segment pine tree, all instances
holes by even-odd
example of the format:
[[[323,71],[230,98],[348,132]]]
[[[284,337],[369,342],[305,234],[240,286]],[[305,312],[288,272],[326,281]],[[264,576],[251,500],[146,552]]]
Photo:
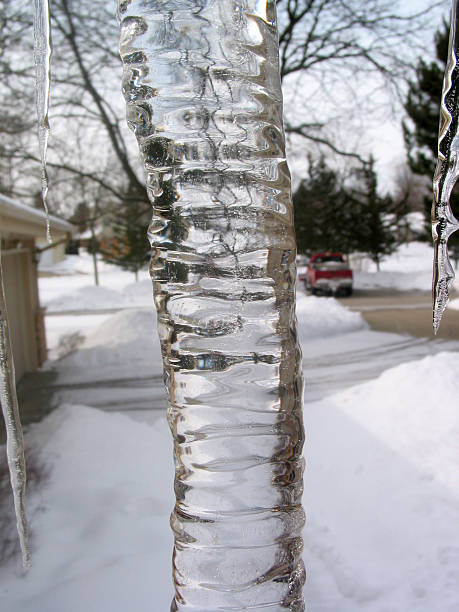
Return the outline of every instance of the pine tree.
[[[353,172],[358,183],[352,188],[353,209],[358,212],[358,219],[353,227],[355,244],[358,245],[357,250],[365,252],[369,255],[379,270],[382,259],[393,252],[397,246],[396,229],[405,212],[403,208],[397,209],[391,197],[387,195],[383,197],[378,194],[376,173],[374,169],[374,160],[371,156],[369,162]]]
[[[407,98],[405,104],[405,109],[410,121],[404,121],[402,125],[410,168],[417,174],[426,176],[431,185],[437,159],[438,147],[438,134],[443,77],[448,53],[449,26],[445,22],[436,33],[434,39],[435,57],[432,61],[428,62],[421,57],[418,62],[415,79],[410,83]],[[431,231],[431,216],[432,192],[430,188],[426,193],[424,200],[426,227],[426,239],[430,239]],[[459,235],[457,232],[450,237],[449,247],[456,261],[457,268],[459,257]],[[455,187],[451,199],[451,207],[455,216],[459,217],[459,187]]]
[[[350,199],[343,186],[343,180],[337,171],[328,167],[323,156],[318,160],[309,159],[308,177],[302,181],[293,197],[297,244],[299,253],[309,253],[323,251],[331,251],[349,253],[353,247],[352,217],[356,214],[352,211]]]
[[[323,157],[316,161],[309,159],[308,177],[302,181],[293,197],[298,252],[308,254],[325,251],[340,252],[346,254],[356,251],[368,253],[378,268],[383,257],[393,252],[398,244],[397,229],[407,210],[404,202],[395,203],[390,196],[379,196],[377,188],[377,179],[372,158],[364,165],[352,171],[352,184],[348,185],[343,176],[336,170],[328,167]]]

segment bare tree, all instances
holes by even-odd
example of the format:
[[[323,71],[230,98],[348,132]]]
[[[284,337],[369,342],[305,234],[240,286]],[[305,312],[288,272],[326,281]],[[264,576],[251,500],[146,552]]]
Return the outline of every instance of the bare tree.
[[[338,91],[342,95],[345,90],[357,115],[367,116],[372,99],[378,99],[377,90],[385,89],[395,101],[404,99],[406,82],[412,72],[418,51],[427,29],[431,28],[432,16],[438,8],[447,9],[448,3],[441,0],[431,3],[427,9],[411,12],[404,11],[403,4],[393,1],[377,0],[277,0],[279,23],[280,67],[284,83],[299,80],[302,91],[300,109],[296,101],[292,112],[288,113],[288,96],[287,101],[286,132],[306,139],[328,149],[332,152],[365,163],[365,159],[358,152],[341,147],[327,127],[328,118],[324,118],[324,99],[331,98]],[[359,79],[372,83],[373,92],[364,99],[355,90]],[[340,100],[335,100],[333,113],[339,112]],[[301,81],[307,75],[307,82]]]
[[[118,29],[114,16],[114,6],[104,0],[54,0],[51,5],[54,46],[51,108],[52,136],[50,144],[51,203],[55,209],[73,201],[71,184],[76,178],[96,184],[110,199],[120,201],[128,197],[147,199],[135,146],[125,127],[124,104],[118,92],[121,70],[118,54]],[[400,89],[420,31],[425,26],[428,10],[408,15],[391,0],[277,0],[278,11],[281,71],[286,85],[286,132],[363,163],[365,157],[348,146],[340,146],[322,113],[316,113],[317,101],[313,96],[301,94],[301,112],[289,113],[289,96],[294,89],[308,85],[310,94],[314,82],[323,95],[327,85],[337,91],[344,91],[346,82],[351,84],[358,76],[392,88],[396,92]],[[15,24],[13,43],[7,27],[1,52],[0,76],[4,79],[0,89],[2,100],[19,100],[23,91],[26,111],[18,113],[17,120],[7,124],[32,135],[27,142],[12,138],[13,145],[6,156],[12,165],[37,162],[32,105],[29,94],[33,89],[33,69],[24,60],[24,47],[19,67],[14,59],[20,40],[26,41],[32,17],[26,13],[30,5],[20,0],[0,0],[0,6],[16,16],[8,25]],[[23,175],[11,180],[17,193],[34,192]],[[83,134],[87,144],[83,156],[75,154],[75,143]],[[361,114],[365,114],[369,99],[357,99],[355,105]],[[445,3],[440,1],[432,5],[431,9]],[[8,130],[0,123],[3,133]]]
[[[395,187],[393,197],[396,202],[406,202],[407,208],[410,212],[424,212],[424,200],[426,192],[426,187],[431,188],[430,182],[426,177],[418,175],[412,172],[408,164],[402,164],[397,166],[394,179],[394,185]]]

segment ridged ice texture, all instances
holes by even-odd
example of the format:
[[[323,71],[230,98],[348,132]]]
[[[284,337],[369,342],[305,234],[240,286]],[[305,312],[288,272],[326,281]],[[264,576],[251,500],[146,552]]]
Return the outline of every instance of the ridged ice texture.
[[[124,66],[123,90],[127,103],[127,119],[139,142],[154,214],[149,233],[152,246],[151,268],[169,399],[168,416],[174,439],[176,467],[176,504],[170,520],[175,537],[173,566],[176,595],[170,610],[216,611],[220,610],[303,611],[304,566],[301,559],[304,513],[301,505],[303,464],[302,385],[294,308],[295,253],[289,174],[285,158],[274,2],[222,0],[128,0],[118,3],[121,26],[120,50]]]
[[[42,200],[46,215],[46,225],[47,241],[52,243],[47,202],[48,186],[48,176],[46,166],[47,151],[49,134],[49,120],[48,116],[49,106],[50,78],[51,38],[49,0],[34,0],[34,59],[36,79],[36,106],[38,126],[38,133],[39,151],[41,166],[41,184]]]
[[[433,302],[434,306],[433,323],[435,332],[437,332],[449,297],[449,291],[455,276],[453,268],[448,255],[448,240],[451,234],[459,229],[459,222],[453,214],[450,204],[451,193],[459,175],[459,134],[458,130],[459,112],[459,77],[458,54],[459,50],[458,29],[458,0],[452,0],[450,36],[448,57],[443,86],[440,117],[438,160],[433,182],[434,196],[432,211],[432,228],[435,250],[433,284]]]
[[[25,497],[26,475],[22,428],[21,427],[15,382],[15,374],[12,350],[10,339],[2,268],[1,253],[0,254],[0,402],[7,435],[6,449],[16,517],[16,523],[22,554],[23,567],[26,571],[30,565],[30,553],[28,545],[28,528],[25,511]]]

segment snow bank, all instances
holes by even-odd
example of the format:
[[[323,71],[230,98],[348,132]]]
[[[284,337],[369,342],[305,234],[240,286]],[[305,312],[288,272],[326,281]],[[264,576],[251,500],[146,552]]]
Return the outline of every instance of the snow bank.
[[[430,291],[432,283],[432,270],[425,270],[411,273],[383,271],[371,273],[355,271],[354,276],[354,285],[355,289],[363,290],[372,289],[394,289],[398,291]]]
[[[112,289],[103,286],[87,285],[74,290],[63,293],[49,300],[46,304],[48,312],[83,311],[89,310],[118,309],[136,306],[150,307],[154,308],[152,286],[151,280],[147,279],[136,283],[130,283],[120,290]]]
[[[306,565],[310,571],[306,594],[312,610],[351,612],[358,610],[369,612],[403,612],[407,610],[452,612],[459,609],[459,593],[455,579],[459,571],[459,498],[457,491],[459,413],[457,409],[459,353],[444,353],[390,369],[377,379],[308,406],[306,412],[306,427],[309,439],[305,452],[307,465],[305,487],[309,525],[306,531]]]
[[[82,253],[79,255],[66,255],[62,261],[50,264],[43,261],[39,261],[38,268],[39,272],[47,272],[55,274],[71,275],[72,274],[91,274],[93,270],[93,263],[92,256],[86,253]]]
[[[83,274],[92,275],[94,271],[94,267],[93,256],[82,249],[79,255],[66,255],[64,259],[56,263],[48,264],[44,262],[39,262],[38,268],[40,272],[46,272],[59,275],[79,275]],[[97,262],[98,272],[103,275],[105,273],[110,273],[117,269],[123,271],[112,264],[106,263],[100,255],[97,258]]]
[[[434,356],[428,356],[420,361],[405,363],[386,371],[377,379],[337,395],[336,399],[344,410],[377,437],[430,477],[434,477],[457,493],[457,467],[459,460],[459,422],[457,398],[459,397],[459,380],[457,376],[459,369],[459,353],[442,352]]]
[[[103,412],[82,406],[63,406],[39,424],[34,425],[26,441],[34,453],[37,469],[48,476],[28,499],[32,536],[33,560],[30,572],[23,578],[12,565],[0,570],[0,608],[9,612],[74,612],[146,610],[152,607],[158,611],[169,609],[172,593],[170,573],[172,540],[167,518],[173,506],[172,482],[173,478],[172,443],[164,413],[153,427],[133,420],[123,415]]]
[[[297,298],[296,311],[298,322],[299,335],[302,340],[313,338],[327,337],[342,334],[361,329],[366,329],[368,326],[359,313],[350,311],[344,307],[334,298],[312,296],[308,296],[298,293]]]
[[[352,265],[354,269],[354,285],[356,289],[392,288],[398,290],[418,290],[427,291],[431,289],[433,249],[430,244],[422,242],[411,242],[401,245],[392,255],[387,257],[381,262],[380,271],[377,271],[376,266],[368,257],[352,258]]]
[[[48,311],[57,311],[94,310],[110,308],[122,308],[128,306],[152,306],[152,290],[147,268],[139,271],[139,282],[135,284],[135,274],[99,260],[98,265],[100,287],[95,287],[93,281],[93,268],[92,257],[84,253],[77,256],[73,255],[67,256],[64,261],[45,268],[40,267],[40,271],[53,274],[39,277],[39,283],[40,301],[43,306],[47,306]]]
[[[444,353],[390,369],[377,379],[305,407],[307,438],[304,501],[308,517],[305,533],[305,560],[308,572],[305,601],[313,612],[432,612],[456,612],[459,608],[457,577],[459,570],[459,498],[457,487],[459,413],[457,409],[459,353]],[[136,422],[117,413],[105,413],[81,406],[65,406],[29,429],[26,439],[47,479],[29,495],[33,550],[32,570],[24,578],[19,571],[19,558],[0,568],[0,607],[9,612],[71,612],[146,610],[168,610],[171,597],[170,574],[172,540],[167,519],[172,505],[172,481],[171,440],[163,416],[152,425]]]
[[[78,350],[61,360],[58,364],[57,368],[62,374],[65,370],[78,372],[90,370],[94,370],[96,375],[111,369],[115,375],[120,373],[118,368],[142,369],[146,366],[151,374],[159,376],[162,372],[162,365],[160,347],[156,326],[156,313],[152,310],[123,310],[111,316],[98,327],[88,334]]]
[[[124,306],[124,299],[118,291],[99,286],[91,285],[93,286],[83,286],[74,291],[63,294],[49,301],[46,305],[49,312],[57,312],[77,310],[83,311],[90,310],[120,308]]]
[[[48,362],[47,367],[56,370],[68,380],[72,376],[106,376],[110,372],[113,377],[122,375],[126,376],[128,370],[146,370],[153,375],[162,375],[162,365],[160,347],[156,326],[156,311],[152,309],[131,309],[122,310],[110,316],[97,328],[89,331],[77,350],[57,362]],[[358,313],[351,312],[343,307],[333,298],[323,298],[300,295],[297,302],[297,313],[300,337],[304,341],[310,338],[328,337],[367,328],[367,325]]]

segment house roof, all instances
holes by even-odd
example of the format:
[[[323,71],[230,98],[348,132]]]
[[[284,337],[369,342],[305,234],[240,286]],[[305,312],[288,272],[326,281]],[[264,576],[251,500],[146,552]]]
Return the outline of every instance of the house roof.
[[[46,215],[44,212],[25,205],[1,194],[0,195],[0,235],[32,236],[37,238],[46,237]],[[70,233],[75,233],[78,229],[73,225],[64,220],[49,214],[50,229],[52,233],[60,235]]]

